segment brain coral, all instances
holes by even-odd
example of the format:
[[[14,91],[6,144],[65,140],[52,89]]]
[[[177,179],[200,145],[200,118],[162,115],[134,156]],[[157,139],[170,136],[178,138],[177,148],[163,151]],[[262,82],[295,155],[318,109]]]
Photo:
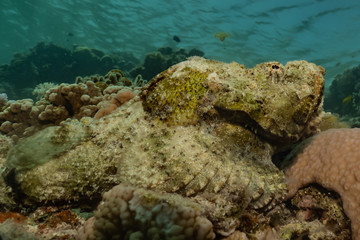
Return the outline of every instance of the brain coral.
[[[360,239],[360,174],[360,129],[355,128],[353,129],[332,129],[318,134],[302,143],[291,155],[297,154],[292,165],[286,171],[286,175],[289,186],[289,190],[288,197],[292,197],[300,187],[315,182],[320,184],[324,187],[335,191],[339,193],[342,199],[345,212],[351,221],[353,239],[356,240]]]

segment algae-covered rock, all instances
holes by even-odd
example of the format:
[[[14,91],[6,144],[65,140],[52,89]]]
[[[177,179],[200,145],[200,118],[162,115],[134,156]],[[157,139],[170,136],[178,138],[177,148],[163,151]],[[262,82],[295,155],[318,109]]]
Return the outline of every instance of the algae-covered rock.
[[[270,161],[278,143],[287,143],[300,139],[306,128],[317,115],[321,104],[324,70],[316,65],[301,61],[288,63],[285,67],[275,62],[261,64],[252,69],[248,69],[236,63],[227,64],[195,57],[172,67],[158,75],[144,89],[140,96],[133,99],[109,115],[91,123],[86,127],[91,128],[91,133],[66,151],[61,151],[29,169],[17,170],[14,178],[27,200],[34,202],[78,201],[82,199],[94,198],[120,182],[130,184],[135,187],[148,189],[157,192],[175,193],[196,203],[203,207],[207,217],[212,223],[216,232],[227,236],[240,225],[240,216],[248,209],[267,210],[283,199],[286,192],[283,173]],[[13,151],[8,157],[8,166],[15,168],[20,162],[12,160],[23,156],[20,151]],[[43,151],[42,146],[32,144],[33,151]],[[38,138],[43,134],[46,139],[50,139],[46,130],[38,133]]]

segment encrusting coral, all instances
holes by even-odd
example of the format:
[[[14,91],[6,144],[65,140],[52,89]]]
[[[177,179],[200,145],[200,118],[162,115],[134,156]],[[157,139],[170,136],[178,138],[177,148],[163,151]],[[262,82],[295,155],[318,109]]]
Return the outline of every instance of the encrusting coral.
[[[306,140],[297,147],[290,155],[291,158],[295,155],[293,164],[285,171],[289,189],[288,198],[293,196],[299,188],[311,183],[317,183],[328,189],[336,191],[342,197],[344,211],[351,221],[352,235],[354,240],[360,239],[360,179],[359,175],[360,169],[360,129],[356,128],[350,129],[345,128],[343,129],[331,129],[320,133]]]

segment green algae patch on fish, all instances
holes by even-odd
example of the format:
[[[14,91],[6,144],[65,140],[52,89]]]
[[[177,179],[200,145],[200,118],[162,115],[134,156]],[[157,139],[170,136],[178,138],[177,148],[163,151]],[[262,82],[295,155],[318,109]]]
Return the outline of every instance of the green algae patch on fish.
[[[144,101],[143,104],[145,110],[150,112],[153,116],[157,116],[158,119],[171,125],[179,125],[177,124],[186,125],[195,123],[199,120],[196,113],[199,102],[205,92],[204,80],[208,77],[208,73],[195,70],[188,67],[183,68],[181,73],[171,77],[166,70],[158,75],[157,75],[145,92],[143,92],[141,96]],[[161,81],[164,79],[168,79],[165,81]]]

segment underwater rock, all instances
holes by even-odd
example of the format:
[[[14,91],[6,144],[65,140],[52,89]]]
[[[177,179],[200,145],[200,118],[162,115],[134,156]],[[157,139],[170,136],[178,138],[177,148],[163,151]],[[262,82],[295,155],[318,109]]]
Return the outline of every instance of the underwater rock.
[[[214,231],[223,235],[230,235],[240,224],[240,218],[247,209],[262,211],[268,210],[282,200],[287,192],[283,174],[270,160],[278,145],[282,146],[300,139],[320,111],[324,70],[316,65],[302,61],[289,62],[285,67],[276,62],[263,63],[250,70],[241,65],[236,63],[227,64],[198,57],[194,57],[186,61],[178,64],[158,75],[144,89],[142,93],[110,114],[88,125],[92,130],[90,136],[72,148],[28,170],[18,171],[14,178],[24,194],[24,200],[32,203],[87,200],[97,198],[104,192],[120,182],[157,192],[175,193],[201,206],[205,216],[213,225]],[[19,158],[16,150],[8,156],[8,161]],[[42,151],[42,146],[34,144],[34,151]],[[8,162],[8,166],[16,169],[13,163]],[[52,138],[44,134],[44,141]]]

